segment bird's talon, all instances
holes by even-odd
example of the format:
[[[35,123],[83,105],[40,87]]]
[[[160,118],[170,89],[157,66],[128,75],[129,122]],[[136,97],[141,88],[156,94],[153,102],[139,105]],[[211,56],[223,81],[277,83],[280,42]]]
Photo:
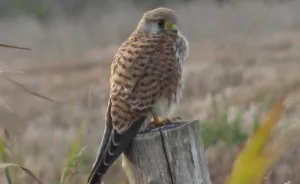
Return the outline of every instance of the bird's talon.
[[[179,117],[174,117],[170,119],[170,122],[181,120],[181,118]]]
[[[167,124],[174,122],[172,121],[177,121],[182,119],[179,117],[174,117],[172,118],[168,118],[161,120],[156,120],[156,121],[154,120],[150,122],[149,127],[152,128],[163,126]]]
[[[169,123],[172,122],[168,119],[163,119],[165,120],[161,120],[155,121],[156,120],[151,121],[149,126],[154,128],[157,127],[164,126],[164,125]]]

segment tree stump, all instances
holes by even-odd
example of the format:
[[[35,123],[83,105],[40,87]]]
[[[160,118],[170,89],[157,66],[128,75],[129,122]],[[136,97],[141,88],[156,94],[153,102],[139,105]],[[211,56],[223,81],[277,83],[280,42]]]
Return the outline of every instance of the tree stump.
[[[193,121],[185,122],[173,122],[165,126],[150,130],[140,134],[134,139],[131,145],[122,156],[122,165],[131,184],[211,184],[210,178],[201,137],[198,119]]]

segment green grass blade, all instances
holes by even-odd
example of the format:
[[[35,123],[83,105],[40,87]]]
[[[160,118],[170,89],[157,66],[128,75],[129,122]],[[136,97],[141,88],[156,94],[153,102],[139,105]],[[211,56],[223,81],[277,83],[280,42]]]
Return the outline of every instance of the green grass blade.
[[[5,176],[8,184],[13,184],[12,181],[8,168],[3,169],[5,170]]]
[[[7,158],[8,158],[6,151],[4,142],[1,136],[0,139],[0,155],[1,159],[3,162],[7,162]],[[12,184],[12,181],[9,170],[6,168],[4,169],[5,173],[5,176],[8,184]]]
[[[82,138],[83,133],[85,129],[87,122],[88,122],[86,118],[82,123],[80,128],[77,134],[75,139],[72,144],[71,149],[70,149],[67,162],[64,167],[61,178],[60,183],[61,184],[65,184],[67,178],[69,173],[71,172],[73,167],[75,166],[76,159],[81,151],[79,148]]]
[[[42,182],[28,169],[20,165],[11,163],[0,163],[0,169],[4,170],[10,168],[14,167],[19,168],[23,170],[25,172],[33,179],[39,184],[42,184]]]
[[[7,155],[4,142],[1,136],[0,139],[0,156],[2,161],[5,162],[7,161]]]

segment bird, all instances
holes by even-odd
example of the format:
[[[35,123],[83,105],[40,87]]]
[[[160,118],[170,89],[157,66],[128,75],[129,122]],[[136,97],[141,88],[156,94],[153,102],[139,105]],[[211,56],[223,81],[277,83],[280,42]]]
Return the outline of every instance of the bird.
[[[114,56],[111,64],[110,73],[110,85],[108,102],[105,120],[105,126],[100,147],[98,151],[97,157],[93,164],[92,168],[87,180],[87,184],[101,184],[103,176],[114,161],[127,149],[134,138],[137,134],[144,131],[150,126],[159,127],[171,122],[174,118],[170,117],[170,114],[177,105],[182,97],[183,83],[183,76],[182,71],[184,62],[188,56],[189,52],[189,43],[186,37],[180,32],[178,24],[178,17],[174,10],[164,7],[159,7],[151,10],[144,13],[136,28],[121,45]]]

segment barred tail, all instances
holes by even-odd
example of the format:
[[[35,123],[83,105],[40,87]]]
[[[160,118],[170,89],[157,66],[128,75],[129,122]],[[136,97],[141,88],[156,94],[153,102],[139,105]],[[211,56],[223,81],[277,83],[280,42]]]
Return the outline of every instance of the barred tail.
[[[133,139],[139,131],[140,128],[145,121],[147,117],[146,116],[140,118],[134,122],[132,124],[126,131],[122,133],[118,133],[113,127],[112,125],[111,118],[109,117],[107,118],[107,122],[104,135],[102,141],[100,149],[98,153],[97,158],[94,164],[91,172],[88,179],[88,184],[102,184],[101,181],[103,176],[111,165],[130,144]],[[107,111],[110,113],[110,110]]]

